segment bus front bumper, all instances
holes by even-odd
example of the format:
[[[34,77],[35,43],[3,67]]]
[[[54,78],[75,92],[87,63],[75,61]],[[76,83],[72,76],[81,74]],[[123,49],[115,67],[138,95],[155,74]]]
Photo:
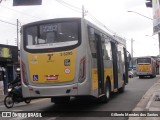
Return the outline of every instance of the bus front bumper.
[[[152,73],[148,72],[137,72],[137,75],[140,76],[147,76],[152,75]]]

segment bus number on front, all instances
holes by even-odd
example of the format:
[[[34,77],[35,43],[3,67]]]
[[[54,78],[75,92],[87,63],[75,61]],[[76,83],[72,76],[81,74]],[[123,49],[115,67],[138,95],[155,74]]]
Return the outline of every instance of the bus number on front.
[[[61,51],[60,56],[66,56],[73,55],[72,51],[67,51],[69,52],[62,52]]]

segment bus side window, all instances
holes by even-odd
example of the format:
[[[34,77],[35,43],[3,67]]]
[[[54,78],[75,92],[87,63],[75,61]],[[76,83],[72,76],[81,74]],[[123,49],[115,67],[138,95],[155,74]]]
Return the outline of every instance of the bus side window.
[[[112,55],[111,50],[110,42],[105,42],[105,50],[104,55],[105,53],[105,59],[107,60],[111,60],[111,53]]]
[[[97,58],[96,49],[96,43],[95,39],[94,28],[88,27],[88,33],[89,41],[91,52],[93,58]]]

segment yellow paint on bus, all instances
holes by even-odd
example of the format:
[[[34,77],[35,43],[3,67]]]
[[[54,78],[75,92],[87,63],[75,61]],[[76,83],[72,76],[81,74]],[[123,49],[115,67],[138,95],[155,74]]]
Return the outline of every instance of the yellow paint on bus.
[[[92,70],[92,89],[94,90],[98,89],[98,73],[96,68],[95,68],[93,69]],[[106,79],[108,75],[111,81],[111,84],[113,84],[113,68],[105,68],[104,71],[104,82]]]
[[[73,80],[75,75],[76,57],[76,49],[68,51],[57,52],[42,54],[32,54],[28,53],[28,58],[30,77],[31,82],[38,83],[50,83],[65,82],[69,82]]]
[[[150,65],[144,64],[140,64],[136,67],[138,67],[138,71],[141,72],[151,72],[151,65],[149,64]]]

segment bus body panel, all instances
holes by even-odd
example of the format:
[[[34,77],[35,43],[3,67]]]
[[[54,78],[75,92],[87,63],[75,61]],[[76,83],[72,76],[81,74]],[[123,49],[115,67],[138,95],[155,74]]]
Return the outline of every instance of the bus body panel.
[[[91,91],[90,87],[92,83],[91,84],[91,79],[87,79],[90,78],[89,72],[91,68],[89,66],[90,62],[88,62],[87,51],[88,46],[86,46],[86,41],[83,41],[81,45],[82,46],[80,46],[73,50],[68,51],[57,52],[42,54],[32,54],[28,53],[29,55],[22,56],[22,59],[26,61],[23,62],[26,63],[26,66],[31,66],[27,69],[26,67],[26,71],[30,71],[31,72],[26,75],[31,79],[28,81],[31,86],[29,86],[23,85],[23,91],[27,91],[31,94],[25,94],[24,92],[24,97],[34,97],[53,96],[63,96],[90,95],[92,94]],[[80,63],[82,58],[85,58],[86,66],[85,70],[86,74],[85,79],[83,83],[78,83],[80,66],[79,68]],[[45,75],[59,75],[61,72],[62,75],[64,77],[58,80],[52,80],[48,81],[46,80],[47,76]],[[33,76],[37,75],[37,73],[33,73],[38,70],[42,70],[38,73],[43,76],[41,76],[37,77],[41,80],[38,81],[34,80]],[[70,67],[64,65],[64,60],[66,59],[70,59],[71,63]],[[69,94],[65,91],[69,89],[75,89],[76,92],[73,92],[74,94],[71,93]],[[53,54],[53,57],[51,62],[47,62],[49,58],[48,54]],[[66,68],[73,67],[70,69],[70,73],[66,74],[65,71],[65,66]],[[58,70],[60,70],[59,74],[53,74]],[[35,91],[38,91],[42,94],[38,95]],[[54,73],[45,73],[49,71],[51,71]],[[82,36],[83,37],[86,33],[84,32]],[[27,60],[27,56],[29,56],[28,61]],[[57,62],[53,65],[53,64],[56,60]],[[68,53],[70,55],[68,55],[64,53]],[[67,76],[68,75],[70,75],[70,78]],[[52,63],[52,65],[47,64]],[[66,87],[66,86],[70,86],[71,87]],[[84,31],[84,30],[85,29],[81,30]],[[25,51],[22,52],[25,53]],[[87,38],[82,38],[85,39]],[[38,64],[35,63],[37,62]],[[28,64],[30,63],[31,65]]]
[[[62,82],[60,83],[66,82],[73,81],[75,76],[76,54],[76,49],[68,51],[57,52],[42,54],[35,54],[37,55],[32,54],[28,54],[28,58],[30,74],[30,78],[31,82],[35,83],[48,84],[53,83],[57,83]]]
[[[142,58],[137,58],[136,70],[136,74],[141,77],[142,76],[149,76],[153,77],[156,76],[156,60],[153,59],[155,58],[149,57],[140,57]]]
[[[75,48],[69,50],[65,50],[48,52],[44,52],[32,53],[32,51],[28,52],[23,48],[23,38],[24,38],[22,34],[21,49],[21,56],[22,88],[24,97],[43,97],[66,96],[81,96],[85,95],[93,96],[98,98],[100,96],[99,91],[99,82],[98,75],[97,60],[93,59],[93,56],[90,44],[89,35],[89,31],[88,26],[92,26],[97,32],[96,34],[103,38],[100,34],[105,32],[100,30],[100,29],[89,22],[81,18],[81,44]],[[111,83],[111,91],[114,92],[115,88],[114,84],[115,80],[113,70],[113,63],[112,59],[108,60],[107,61],[103,55],[103,61],[104,77],[103,81],[105,86],[106,79],[109,79]],[[124,66],[122,58],[123,52],[121,54],[117,53],[118,60],[117,69],[119,70],[118,75],[118,84],[116,90],[122,87],[124,83],[123,76],[124,72],[123,68]],[[110,42],[112,41],[108,38],[117,39],[107,34],[108,36],[107,40]],[[106,49],[102,44],[102,51]],[[125,44],[122,45],[125,47]],[[23,28],[22,31],[23,34]]]
[[[113,68],[113,63],[112,58],[108,59],[108,55],[103,57],[104,67],[104,82],[108,77],[111,83],[111,91],[114,92],[114,83],[115,79],[114,81]],[[120,50],[118,47],[118,51],[121,51],[121,54],[119,54],[117,53],[118,60],[117,62],[119,67],[118,80],[118,88],[117,86],[116,91],[117,93],[117,89],[122,87],[124,83],[123,76],[124,71],[125,73],[124,66],[125,63],[124,62],[125,57],[124,59],[123,47],[125,47],[125,43],[124,45],[122,42]],[[97,93],[98,87],[98,74],[97,65],[96,67],[97,62],[95,58],[93,58],[95,56],[92,56],[92,86],[92,90],[96,92],[94,93]],[[104,52],[106,48],[104,47],[109,47],[105,45],[108,40],[109,42],[112,41],[108,38],[110,37],[108,34],[108,36],[103,35],[103,32],[93,25],[89,23],[88,25],[90,29],[91,28],[94,29],[95,33],[93,34],[99,34],[103,40],[105,41],[104,45],[103,42],[102,43],[102,48]],[[89,40],[90,44],[91,52],[93,54],[95,54],[95,49],[92,49],[95,47],[94,38],[95,40],[94,36],[95,37],[94,35],[90,35],[89,38],[90,39],[92,40]],[[110,53],[111,51],[111,47],[107,52]],[[104,39],[104,36],[106,37]]]
[[[137,66],[137,75],[152,75],[152,71],[150,63],[149,65],[147,64],[140,64],[138,65]]]
[[[87,81],[86,79],[86,81],[82,83],[78,83],[69,85],[53,86],[47,86],[43,87],[39,86],[40,87],[36,86],[29,86],[23,87],[23,91],[27,91],[25,92],[30,94],[24,94],[24,97],[29,97],[33,98],[35,97],[39,98],[46,97],[61,96],[77,96],[90,95],[90,91],[88,90],[89,88],[89,83]]]

